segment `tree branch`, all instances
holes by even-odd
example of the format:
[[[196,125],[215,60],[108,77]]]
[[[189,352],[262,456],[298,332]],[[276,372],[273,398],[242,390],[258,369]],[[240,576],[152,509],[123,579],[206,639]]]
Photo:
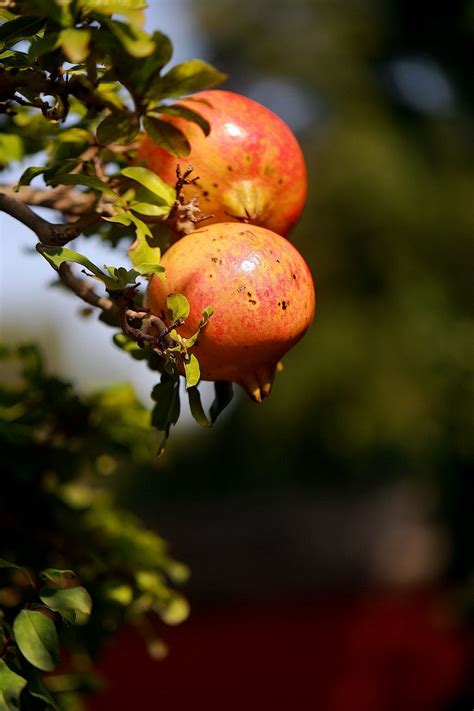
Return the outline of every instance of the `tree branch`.
[[[26,226],[34,232],[42,244],[49,246],[62,246],[78,236],[86,229],[100,220],[100,216],[94,212],[84,214],[76,221],[69,224],[52,224],[38,215],[26,205],[9,196],[4,193],[0,193],[0,210],[8,214]]]
[[[36,188],[29,186],[21,186],[17,192],[14,185],[0,185],[0,193],[17,201],[23,204],[48,208],[56,210],[68,216],[79,216],[90,210],[96,199],[94,194],[81,192],[68,186],[59,185],[53,188],[46,189]]]
[[[96,92],[93,85],[84,77],[76,76],[66,79],[59,77],[50,78],[43,73],[34,69],[26,69],[21,72],[0,72],[0,101],[16,101],[15,94],[21,92],[23,88],[36,93],[56,97],[58,102],[56,107],[51,107],[45,103],[44,107],[39,106],[46,117],[51,119],[60,120],[66,118],[69,110],[68,98],[72,95],[84,103],[90,109],[102,110],[108,108],[112,111],[118,110],[115,104]]]
[[[68,264],[64,263],[59,266],[58,273],[62,282],[80,298],[91,306],[99,308],[106,313],[119,324],[120,322],[120,310],[116,304],[109,298],[105,296],[101,296],[95,292],[94,288],[85,280],[75,275]]]

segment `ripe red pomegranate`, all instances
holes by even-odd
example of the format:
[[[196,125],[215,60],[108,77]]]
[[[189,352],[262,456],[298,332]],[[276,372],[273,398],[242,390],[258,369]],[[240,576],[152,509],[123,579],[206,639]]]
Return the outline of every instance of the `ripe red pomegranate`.
[[[191,154],[180,161],[158,146],[147,136],[142,139],[137,158],[168,183],[175,184],[177,164],[183,171],[191,164],[195,173],[201,179],[195,184],[186,186],[183,192],[187,200],[197,196],[202,213],[214,215],[206,224],[235,220],[259,225],[285,236],[300,216],[306,199],[307,185],[304,157],[295,136],[284,122],[269,110],[253,100],[229,91],[211,90],[198,93],[180,103],[201,113],[211,124],[211,133],[207,138],[198,125],[177,117],[161,116],[164,120],[181,129],[187,136],[191,144]]]
[[[315,305],[314,287],[309,269],[299,252],[284,238],[261,227],[227,222],[203,227],[175,243],[163,256],[162,263],[166,270],[163,277],[153,276],[148,288],[146,306],[165,320],[167,295],[178,293],[183,294],[190,303],[190,314],[184,325],[178,329],[182,336],[189,337],[196,331],[204,308],[210,305],[214,310],[213,315],[202,331],[193,350],[199,360],[202,380],[230,380],[240,384],[254,400],[259,401],[269,395],[277,364],[284,354],[297,343],[307,330],[313,318]]]

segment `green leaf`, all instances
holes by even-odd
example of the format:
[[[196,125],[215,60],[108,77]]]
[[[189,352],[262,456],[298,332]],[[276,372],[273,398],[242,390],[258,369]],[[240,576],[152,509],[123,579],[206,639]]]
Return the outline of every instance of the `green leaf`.
[[[43,580],[47,580],[58,586],[62,586],[68,584],[77,577],[74,571],[66,569],[66,570],[55,569],[51,568],[48,568],[40,572],[40,576]]]
[[[167,305],[168,317],[173,323],[179,319],[185,319],[189,316],[190,308],[188,300],[183,295],[179,294],[173,294],[167,297]]]
[[[42,30],[46,23],[46,17],[41,18],[26,16],[20,16],[0,26],[0,42],[7,42],[11,44],[25,38],[28,39],[35,35]]]
[[[171,426],[176,424],[179,418],[180,412],[179,385],[179,377],[169,376],[165,374],[161,377],[161,382],[154,387],[151,396],[156,403],[152,411],[151,425],[164,434],[158,451],[158,456],[163,452],[169,435]]]
[[[214,384],[215,394],[215,398],[211,406],[210,413],[211,422],[214,423],[225,408],[229,405],[233,398],[233,386],[232,382],[226,381],[216,381]]]
[[[68,174],[77,167],[79,162],[78,158],[72,158],[68,159],[55,162],[48,167],[44,172],[44,180],[47,185],[52,184],[56,176],[62,176]]]
[[[189,615],[189,604],[185,598],[178,594],[174,594],[166,605],[165,607],[157,606],[160,616],[165,623],[169,625],[176,625],[182,623]]]
[[[197,387],[189,387],[187,391],[191,413],[193,417],[196,421],[201,427],[208,428],[212,427],[213,422],[209,420],[206,415],[203,408],[200,393]]]
[[[185,157],[189,154],[191,149],[190,144],[183,132],[171,124],[154,117],[146,115],[143,120],[143,125],[145,130],[155,144],[163,148],[172,155],[181,158]]]
[[[186,384],[186,388],[188,389],[197,385],[200,379],[200,370],[199,363],[195,355],[191,353],[189,361],[185,361],[184,364]]]
[[[68,262],[77,263],[87,268],[90,272],[104,283],[107,288],[114,290],[120,288],[116,280],[108,276],[99,268],[83,255],[80,254],[66,248],[42,248],[41,253],[50,264],[57,270],[63,262]]]
[[[157,273],[165,270],[160,266],[161,252],[159,245],[159,238],[154,236],[151,232],[148,226],[144,223],[135,215],[128,213],[136,227],[136,239],[129,248],[128,255],[134,267],[141,274],[145,273],[142,270],[144,264],[153,267],[153,269],[148,268],[146,273]]]
[[[196,332],[190,337],[185,340],[185,345],[187,349],[188,349],[194,346],[199,336],[200,332],[204,327],[207,323],[213,313],[213,309],[210,307],[206,307],[202,312],[203,316],[199,324]]]
[[[79,143],[90,142],[93,137],[90,132],[82,128],[77,127],[73,127],[62,131],[55,137],[55,140],[61,143]]]
[[[70,62],[77,64],[81,63],[87,59],[89,51],[89,45],[91,34],[88,30],[83,30],[71,28],[63,30],[60,34],[61,36],[61,43],[64,54]]]
[[[15,191],[17,192],[21,186],[25,185],[29,185],[34,178],[39,175],[45,172],[46,168],[42,167],[31,166],[24,171],[15,187]]]
[[[122,224],[124,226],[131,226],[132,222],[128,212],[123,210],[124,211],[118,211],[114,216],[103,217],[103,219],[109,222]]]
[[[129,111],[125,110],[112,113],[103,120],[97,127],[96,134],[99,145],[104,146],[117,142],[129,143],[134,139],[137,134],[139,129],[139,125],[135,115]]]
[[[78,7],[86,12],[95,12],[109,16],[116,13],[128,17],[133,16],[137,11],[146,9],[148,4],[146,0],[78,0]]]
[[[61,46],[62,39],[61,38],[61,33],[56,32],[46,34],[41,38],[32,42],[29,51],[30,58],[35,58],[52,52]]]
[[[90,596],[86,589],[80,585],[76,587],[57,589],[43,588],[40,593],[40,598],[45,605],[54,611],[61,612],[66,611],[73,612],[76,616],[78,612],[86,615],[90,615],[92,608],[92,601]]]
[[[128,607],[131,603],[133,599],[133,590],[131,586],[125,583],[111,581],[102,586],[102,594],[106,599],[123,606]]]
[[[174,66],[168,73],[163,76],[161,86],[156,89],[161,92],[161,96],[172,97],[178,97],[213,87],[223,82],[228,76],[220,72],[211,65],[204,61],[199,59],[195,59]]]
[[[147,89],[153,87],[156,83],[160,81],[159,77],[161,69],[169,62],[172,56],[173,50],[172,44],[168,37],[160,32],[156,31],[150,36],[155,44],[155,49],[152,54],[139,60],[130,58],[130,62],[125,63],[118,63],[114,68],[117,75],[134,96],[139,96],[141,101],[146,100]]]
[[[19,701],[20,695],[28,681],[10,669],[4,659],[0,659],[0,711],[17,711],[19,708]]]
[[[170,208],[164,204],[160,206],[149,203],[136,201],[129,202],[129,209],[140,214],[143,214],[147,216],[156,217],[166,218],[170,212]]]
[[[155,50],[156,46],[152,38],[147,33],[136,26],[131,24],[127,24],[114,20],[104,20],[107,26],[129,55],[137,59],[145,58],[152,54]]]
[[[196,123],[207,137],[211,131],[209,122],[199,113],[180,104],[174,104],[169,106],[163,105],[158,106],[154,111],[172,116],[177,116],[189,121]],[[154,113],[150,113],[150,115],[155,115]]]
[[[14,620],[13,627],[16,642],[23,656],[34,666],[44,671],[51,671],[57,666],[59,655],[59,647],[58,638],[54,622],[51,619],[40,612],[26,609],[22,609]]]
[[[140,275],[144,276],[156,274],[161,274],[165,272],[165,268],[159,264],[151,263],[143,263],[134,266],[136,270]]]
[[[144,348],[140,348],[137,342],[133,340],[127,336],[122,332],[116,333],[113,337],[113,341],[116,346],[122,350],[130,354],[135,360],[140,361],[148,359],[149,355],[149,351]]]
[[[0,133],[0,167],[10,164],[11,162],[21,160],[24,154],[23,142],[19,135],[14,134]]]
[[[101,193],[119,197],[110,187],[108,184],[93,176],[88,176],[81,174],[65,174],[63,175],[58,175],[46,182],[51,185],[63,184],[64,185],[81,185],[89,187]]]
[[[145,187],[159,199],[160,204],[164,204],[171,208],[176,199],[176,192],[174,188],[165,182],[157,175],[144,167],[133,166],[122,169],[121,174],[139,183]]]
[[[138,218],[134,213],[128,212],[129,217],[134,224],[136,229],[136,237],[139,242],[143,242],[147,239],[152,239],[153,237],[150,229],[147,224]]]
[[[34,587],[34,582],[30,574],[27,569],[23,567],[10,562],[0,558],[0,568],[9,568],[18,570],[22,572],[28,579],[31,585]]]

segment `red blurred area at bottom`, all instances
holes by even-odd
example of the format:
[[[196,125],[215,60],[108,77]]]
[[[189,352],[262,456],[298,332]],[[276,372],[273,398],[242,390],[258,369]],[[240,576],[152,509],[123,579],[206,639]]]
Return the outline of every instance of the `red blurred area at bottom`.
[[[296,604],[277,604],[195,611],[182,626],[162,631],[170,648],[170,656],[162,661],[152,661],[139,634],[127,628],[107,648],[99,665],[106,684],[105,690],[88,703],[89,711],[131,709],[159,709],[177,711],[335,711],[440,711],[451,698],[467,684],[472,649],[467,632],[458,626],[441,598],[423,595],[384,595],[359,598],[324,599]]]

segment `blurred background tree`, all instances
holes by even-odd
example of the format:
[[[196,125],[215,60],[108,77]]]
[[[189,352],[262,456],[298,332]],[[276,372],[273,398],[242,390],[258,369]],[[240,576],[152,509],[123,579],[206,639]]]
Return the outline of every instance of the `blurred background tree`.
[[[279,377],[270,403],[255,409],[242,400],[220,430],[218,438],[197,436],[187,449],[175,443],[169,454],[169,469],[181,474],[160,477],[153,482],[161,495],[178,496],[185,485],[190,497],[234,493],[238,491],[370,487],[403,477],[429,486],[438,494],[441,514],[448,517],[459,544],[457,563],[466,575],[471,567],[467,508],[471,499],[473,372],[472,274],[474,213],[471,197],[474,186],[472,131],[472,78],[468,58],[472,43],[472,5],[460,1],[449,7],[424,3],[297,0],[293,3],[260,1],[243,4],[225,0],[217,5],[203,1],[193,7],[210,47],[210,58],[231,75],[225,87],[246,94],[272,108],[296,130],[304,148],[309,173],[309,195],[305,213],[291,238],[309,262],[315,276],[318,304],[316,322],[307,337],[285,360],[287,371]],[[202,462],[199,476],[194,475],[198,455]]]

